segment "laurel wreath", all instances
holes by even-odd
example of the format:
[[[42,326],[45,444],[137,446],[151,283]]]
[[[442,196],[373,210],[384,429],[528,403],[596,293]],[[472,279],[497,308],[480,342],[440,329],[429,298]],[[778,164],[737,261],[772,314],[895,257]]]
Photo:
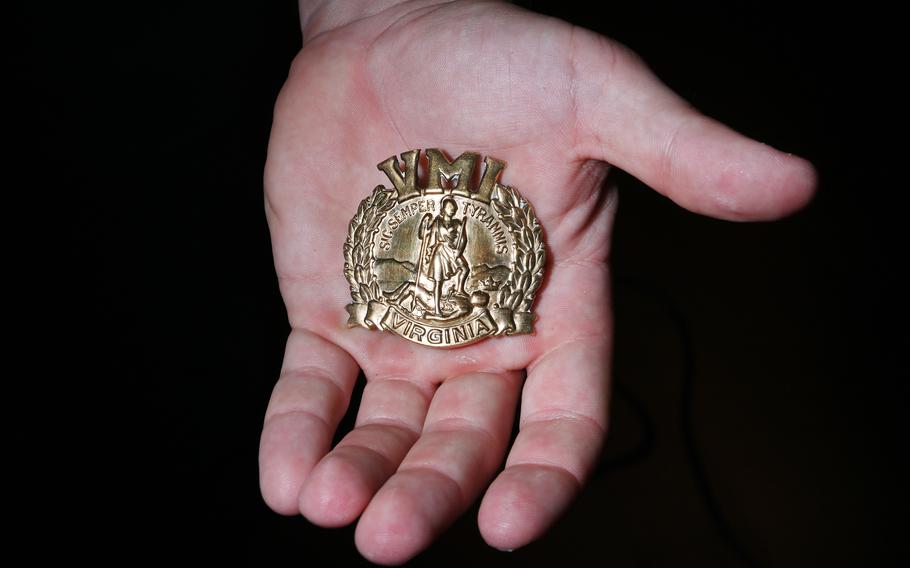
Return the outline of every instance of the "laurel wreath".
[[[517,313],[530,311],[536,292],[542,281],[546,259],[540,224],[528,202],[513,188],[497,184],[491,199],[492,206],[513,237],[515,245],[515,258],[509,278],[496,295],[496,304],[501,308],[507,308]]]
[[[396,190],[387,190],[381,185],[375,187],[371,195],[361,202],[357,212],[349,224],[348,235],[344,245],[344,274],[349,283],[352,297],[355,303],[366,303],[373,300],[382,300],[383,296],[373,269],[373,238],[386,214],[395,206],[396,200],[392,198]]]

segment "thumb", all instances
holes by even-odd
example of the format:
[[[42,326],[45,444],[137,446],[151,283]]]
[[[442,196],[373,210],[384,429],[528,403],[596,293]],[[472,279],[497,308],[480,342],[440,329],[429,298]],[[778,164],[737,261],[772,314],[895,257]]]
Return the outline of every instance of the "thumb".
[[[573,63],[575,70],[575,102],[579,126],[578,149],[584,157],[603,160],[623,169],[687,209],[714,217],[731,220],[768,220],[781,217],[797,210],[807,203],[815,190],[816,174],[812,165],[804,159],[782,152],[739,134],[722,124],[701,114],[674,93],[655,76],[638,56],[622,45],[587,30],[576,29]]]

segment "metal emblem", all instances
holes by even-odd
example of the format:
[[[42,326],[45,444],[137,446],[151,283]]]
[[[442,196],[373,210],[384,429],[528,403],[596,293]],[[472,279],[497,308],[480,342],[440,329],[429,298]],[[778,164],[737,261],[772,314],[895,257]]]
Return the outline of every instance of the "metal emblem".
[[[376,166],[391,180],[392,189],[379,185],[363,200],[350,224],[344,248],[344,274],[350,285],[353,303],[348,305],[349,325],[388,331],[422,345],[441,347],[463,346],[491,336],[531,333],[533,328],[532,304],[544,274],[546,258],[541,228],[531,206],[515,189],[497,182],[506,164],[490,157],[483,160],[484,170],[477,187],[471,187],[479,154],[466,151],[452,162],[438,149],[425,150],[427,178],[425,189],[417,186],[420,149],[403,153],[404,170],[394,155]]]

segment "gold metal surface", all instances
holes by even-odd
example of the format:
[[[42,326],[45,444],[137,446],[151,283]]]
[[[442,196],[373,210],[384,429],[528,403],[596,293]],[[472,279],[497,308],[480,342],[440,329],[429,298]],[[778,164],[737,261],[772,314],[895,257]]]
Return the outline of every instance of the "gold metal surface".
[[[539,223],[530,204],[514,189],[498,182],[506,164],[490,157],[483,160],[483,176],[473,185],[475,170],[480,161],[477,153],[467,152],[450,161],[439,149],[426,149],[427,181],[424,188],[418,186],[419,149],[401,154],[402,165],[394,155],[376,166],[391,180],[391,190],[379,184],[361,204],[351,222],[344,248],[344,273],[350,285],[353,303],[348,305],[349,326],[388,331],[425,346],[450,347],[466,345],[493,336],[533,332],[533,300],[543,277],[547,257]]]

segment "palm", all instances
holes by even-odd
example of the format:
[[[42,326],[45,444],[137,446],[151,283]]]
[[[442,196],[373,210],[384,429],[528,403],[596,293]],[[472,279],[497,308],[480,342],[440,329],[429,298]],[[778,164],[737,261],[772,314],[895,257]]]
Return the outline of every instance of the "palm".
[[[522,391],[520,432],[502,472],[484,498],[480,520],[482,533],[491,544],[511,549],[536,537],[552,522],[583,481],[597,455],[605,432],[611,324],[606,263],[614,201],[602,186],[607,158],[646,175],[649,164],[619,150],[611,157],[608,143],[584,126],[578,113],[586,101],[579,92],[579,49],[600,49],[606,66],[617,48],[571,26],[505,5],[451,3],[442,7],[384,13],[315,37],[299,55],[277,106],[266,174],[267,208],[277,271],[292,327],[282,376],[269,409],[262,447],[263,495],[276,511],[302,513],[321,525],[347,524],[363,513],[356,538],[362,551],[376,561],[398,561],[418,552],[477,496],[503,461],[525,368],[529,371]],[[407,149],[439,147],[453,155],[472,149],[508,162],[503,181],[517,187],[532,203],[545,231],[549,256],[548,277],[534,305],[538,318],[534,335],[500,338],[449,351],[413,345],[391,334],[346,328],[343,307],[350,299],[340,262],[346,227],[360,200],[384,178],[373,164]],[[344,409],[359,366],[368,379],[355,429],[326,457],[333,431]],[[667,112],[689,112],[669,94],[658,93]]]
[[[608,227],[590,222],[593,215],[604,215],[608,201],[597,198],[605,171],[604,164],[582,171],[582,162],[570,155],[574,119],[568,93],[553,92],[553,88],[568,87],[569,26],[553,30],[552,23],[521,11],[506,26],[472,6],[457,5],[443,10],[417,12],[377,35],[358,30],[322,35],[302,54],[282,98],[272,142],[268,199],[282,224],[274,224],[278,274],[307,282],[318,277],[320,286],[295,286],[288,280],[284,290],[295,326],[317,330],[357,358],[368,377],[392,373],[421,374],[420,380],[440,381],[449,375],[492,366],[522,370],[542,352],[579,335],[604,335],[606,330],[604,277],[598,267],[606,257]],[[531,201],[547,232],[547,243],[553,263],[551,280],[536,304],[540,317],[536,337],[484,342],[457,352],[413,348],[392,336],[340,329],[348,293],[339,265],[345,230],[358,204],[376,184],[388,182],[373,164],[404,150],[439,146],[453,155],[471,149],[508,161],[505,182],[513,184]],[[541,34],[550,35],[565,58],[544,58]],[[597,290],[595,308],[572,301],[580,290]],[[478,360],[474,367],[457,363],[466,358]],[[545,66],[532,66],[528,61],[544,60]],[[473,37],[463,37],[462,29],[469,28]],[[511,75],[498,71],[511,67]]]

